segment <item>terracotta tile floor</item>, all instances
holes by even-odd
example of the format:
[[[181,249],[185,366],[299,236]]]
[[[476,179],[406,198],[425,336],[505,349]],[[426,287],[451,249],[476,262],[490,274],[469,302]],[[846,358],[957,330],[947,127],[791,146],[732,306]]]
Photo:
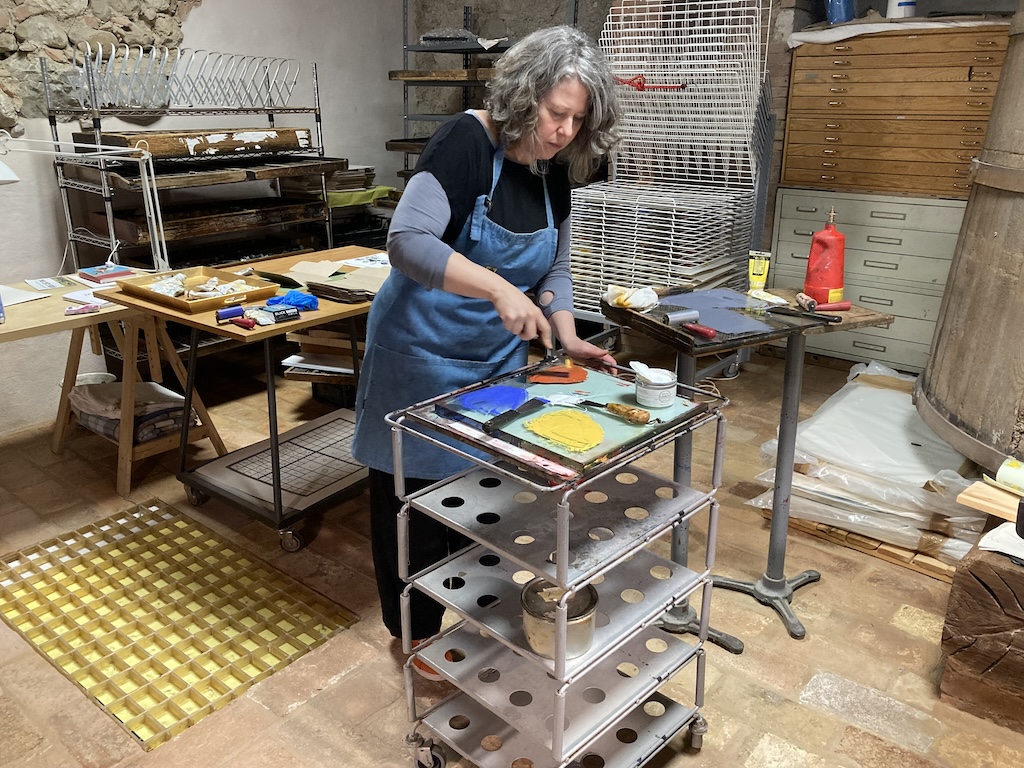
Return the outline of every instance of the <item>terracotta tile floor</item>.
[[[1024,764],[1024,737],[940,703],[937,692],[942,666],[939,642],[948,589],[942,582],[794,532],[788,545],[787,576],[811,567],[822,572],[822,581],[798,591],[793,606],[808,629],[804,641],[792,640],[774,614],[743,595],[715,591],[712,625],[744,640],[747,650],[738,656],[709,645],[705,711],[710,727],[700,753],[686,753],[675,741],[651,763],[664,768],[822,768],[831,767],[996,768]],[[365,495],[346,500],[309,525],[310,544],[295,555],[282,552],[274,530],[217,500],[193,509],[173,475],[173,453],[139,468],[131,500],[139,502],[157,497],[212,527],[237,544],[363,616],[360,622],[168,743],[148,754],[13,632],[0,623],[0,767],[85,768],[180,766],[323,767],[381,768],[413,765],[402,741],[409,728],[399,652],[379,623],[369,546]],[[12,551],[114,513],[130,503],[114,494],[115,447],[79,428],[61,457],[49,452],[50,425],[0,437],[0,552]],[[774,434],[781,394],[782,361],[757,355],[737,379],[717,383],[733,403],[727,408],[728,430],[716,573],[754,580],[764,571],[768,531],[759,513],[743,503],[764,489],[751,479],[763,469],[758,446]],[[230,448],[239,448],[266,434],[262,368],[258,360],[229,358],[229,367],[205,361],[198,383]],[[310,398],[310,385],[279,380],[279,407],[282,429],[332,410]],[[808,365],[801,414],[807,416],[845,381],[845,370]],[[697,435],[695,479],[706,483],[711,435]],[[666,686],[684,699],[692,690],[692,678],[685,672]],[[671,455],[664,449],[643,462],[670,475]],[[428,684],[417,688],[426,700],[448,693],[446,685]],[[191,460],[209,458],[213,452],[202,444],[191,449]],[[703,544],[706,533],[698,523],[691,538],[695,548]],[[467,765],[452,757],[449,766]]]

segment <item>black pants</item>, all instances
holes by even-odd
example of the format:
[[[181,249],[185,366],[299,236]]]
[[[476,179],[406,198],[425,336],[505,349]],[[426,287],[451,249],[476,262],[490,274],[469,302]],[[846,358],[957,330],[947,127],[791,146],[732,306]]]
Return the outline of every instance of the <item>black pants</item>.
[[[383,620],[393,637],[401,638],[400,596],[406,585],[399,575],[399,561],[397,516],[403,504],[395,494],[394,475],[380,471],[369,469],[372,550]],[[470,543],[469,539],[439,522],[415,510],[410,510],[409,533],[409,574],[415,573],[441,560]],[[431,636],[440,630],[444,607],[414,588],[411,592],[411,639],[421,639]],[[405,478],[405,489],[408,494],[421,489],[436,481]]]

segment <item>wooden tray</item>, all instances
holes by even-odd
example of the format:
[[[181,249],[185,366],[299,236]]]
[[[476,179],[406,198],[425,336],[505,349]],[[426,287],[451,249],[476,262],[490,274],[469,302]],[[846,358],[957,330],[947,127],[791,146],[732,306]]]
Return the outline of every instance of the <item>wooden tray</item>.
[[[164,237],[167,242],[250,230],[259,227],[327,220],[326,205],[320,200],[308,200],[267,197],[243,200],[208,201],[164,207],[163,224]],[[132,245],[149,245],[152,241],[144,213],[123,211],[115,214],[114,224],[115,236],[124,243]],[[107,221],[103,212],[91,212],[89,220],[93,233],[105,236],[107,231]]]
[[[251,290],[226,294],[222,296],[194,299],[168,296],[152,290],[150,286],[176,274],[186,274],[185,285],[190,288],[201,284],[213,277],[218,277],[223,283],[241,279],[233,272],[202,266],[117,280],[116,284],[126,293],[188,313],[197,313],[249,302],[257,302],[275,295],[280,287],[277,283],[251,276],[241,278]]]

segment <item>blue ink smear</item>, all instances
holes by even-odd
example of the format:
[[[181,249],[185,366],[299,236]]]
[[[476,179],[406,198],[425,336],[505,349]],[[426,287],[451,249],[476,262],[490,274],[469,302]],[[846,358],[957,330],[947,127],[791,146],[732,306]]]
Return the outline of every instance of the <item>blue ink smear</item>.
[[[458,397],[456,402],[463,408],[489,415],[497,415],[516,408],[523,404],[530,396],[524,388],[498,384],[487,388],[466,393]]]

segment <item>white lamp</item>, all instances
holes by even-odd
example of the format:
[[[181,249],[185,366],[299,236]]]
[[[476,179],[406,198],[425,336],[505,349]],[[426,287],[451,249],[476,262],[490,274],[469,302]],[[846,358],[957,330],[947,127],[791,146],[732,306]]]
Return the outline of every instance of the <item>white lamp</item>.
[[[157,199],[157,190],[151,153],[142,146],[126,148],[68,142],[62,142],[17,138],[12,137],[8,131],[0,129],[0,157],[12,151],[45,155],[53,158],[58,165],[58,177],[64,179],[60,164],[85,165],[103,170],[107,161],[130,161],[137,164],[144,208],[152,242],[154,265],[159,269],[170,270],[162,219]],[[0,185],[17,182],[20,178],[0,159]]]
[[[6,164],[0,161],[0,185],[9,184],[17,182],[20,180],[13,170],[9,168]]]

